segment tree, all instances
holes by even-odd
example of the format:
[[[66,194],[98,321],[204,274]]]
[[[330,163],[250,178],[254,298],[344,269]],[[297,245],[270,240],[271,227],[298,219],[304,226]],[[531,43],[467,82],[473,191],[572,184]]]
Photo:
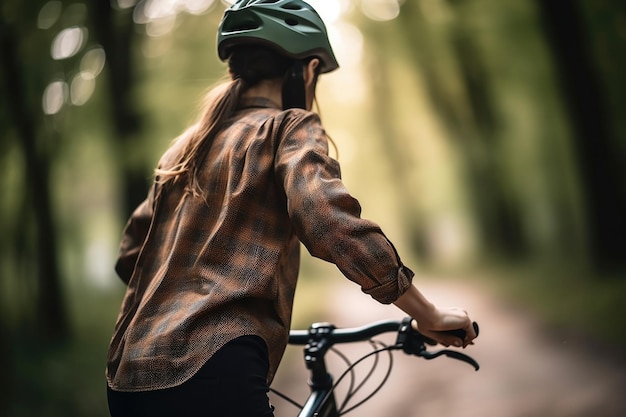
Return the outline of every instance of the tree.
[[[621,150],[614,135],[614,124],[607,106],[607,97],[600,84],[597,67],[594,63],[589,37],[578,2],[555,2],[537,1],[547,38],[551,47],[566,105],[574,131],[581,175],[585,194],[587,221],[590,228],[590,243],[592,255],[596,265],[602,267],[624,266],[626,262],[626,242],[623,237],[626,233],[626,184],[621,167]]]
[[[520,214],[514,196],[503,181],[504,175],[497,156],[499,143],[496,129],[497,121],[494,113],[486,67],[479,48],[471,32],[466,26],[463,14],[458,9],[463,5],[450,2],[451,23],[436,27],[424,18],[417,2],[405,2],[398,19],[403,35],[398,42],[404,43],[404,50],[415,67],[421,70],[428,95],[454,147],[460,150],[462,168],[472,213],[478,226],[479,239],[490,252],[506,257],[518,256],[526,252],[528,244],[522,231]]]
[[[124,213],[127,217],[145,197],[148,185],[144,169],[128,157],[133,141],[141,130],[142,120],[137,111],[135,105],[133,85],[134,81],[134,62],[133,47],[138,33],[132,18],[132,9],[121,10],[112,6],[110,2],[99,1],[90,4],[89,10],[92,24],[97,39],[104,49],[107,55],[107,66],[109,77],[110,107],[111,121],[114,128],[115,145],[118,150],[122,183],[122,204]]]
[[[27,192],[27,200],[26,215],[21,218],[24,222],[20,229],[24,231],[30,230],[28,223],[33,222],[33,250],[36,261],[36,292],[35,297],[38,334],[43,336],[46,342],[58,342],[64,340],[69,335],[69,326],[65,306],[57,250],[57,237],[54,213],[51,202],[49,178],[51,156],[49,146],[43,146],[42,142],[51,132],[44,129],[43,115],[39,109],[39,99],[32,91],[44,91],[40,81],[44,78],[38,70],[45,70],[45,66],[27,66],[28,58],[24,56],[24,39],[31,39],[22,31],[31,29],[27,26],[35,21],[32,7],[25,7],[14,3],[0,11],[0,55],[2,62],[2,81],[4,89],[5,106],[10,112],[10,122],[25,162],[23,176]],[[17,262],[27,263],[32,256],[27,246],[26,252],[17,253],[21,259]],[[20,236],[10,236],[19,240]]]

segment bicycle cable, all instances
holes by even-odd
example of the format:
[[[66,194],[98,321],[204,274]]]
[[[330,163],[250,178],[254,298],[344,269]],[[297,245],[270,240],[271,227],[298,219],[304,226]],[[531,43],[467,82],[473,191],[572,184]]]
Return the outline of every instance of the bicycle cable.
[[[371,377],[378,366],[379,355],[374,355],[374,362],[367,373],[356,387],[354,387],[355,376],[354,367],[350,371],[350,384],[346,396],[343,401],[339,408],[341,411],[345,408],[350,400],[365,384]],[[351,363],[345,355],[338,350],[333,347],[332,350],[339,356],[343,358],[348,367],[350,367]],[[384,344],[371,339],[367,341],[372,345],[375,350],[377,343],[384,347]]]
[[[335,382],[327,394],[327,396],[333,395],[337,387],[347,375],[350,375],[350,384],[345,397],[337,411],[340,416],[348,413],[361,406],[379,392],[388,379],[391,373],[393,365],[393,356],[391,351],[398,347],[395,345],[389,346],[380,341],[371,339],[367,341],[373,346],[374,350],[364,355],[352,363],[348,357],[340,351],[333,347],[329,349],[331,351],[344,361],[347,367]],[[364,385],[373,375],[379,364],[379,353],[388,352],[389,361],[386,373],[383,378],[375,388],[370,393],[357,403],[346,409],[349,402]],[[374,362],[368,372],[355,387],[354,382],[356,378],[354,370],[356,366],[368,358],[374,356]],[[270,387],[271,392],[297,408],[302,409],[304,406],[288,396],[277,390]]]
[[[388,346],[382,342],[370,339],[369,342],[375,347],[377,345],[382,347],[374,350],[364,355],[355,362],[350,364],[348,368],[342,373],[334,384],[329,394],[335,390],[347,374],[353,374],[355,367],[362,362],[371,356],[375,356],[375,361],[368,373],[354,390],[349,390],[338,411],[338,415],[343,415],[348,413],[359,407],[369,400],[380,391],[390,376],[393,366],[393,359],[392,350],[395,346]],[[379,353],[388,352],[389,363],[385,374],[383,378],[373,390],[361,400],[349,408],[345,409],[348,403],[354,396],[364,385],[371,377],[378,366],[378,361]]]
[[[353,368],[351,368],[352,363],[350,361],[348,357],[339,350],[333,346],[328,349],[333,352],[333,353],[343,360],[347,367],[346,369],[350,371],[350,383],[347,392],[349,393],[345,396],[348,398],[350,394],[354,388],[354,383],[356,379],[355,373]],[[348,399],[344,399],[342,404],[339,409],[343,408]],[[332,392],[336,386],[334,385],[331,390]]]

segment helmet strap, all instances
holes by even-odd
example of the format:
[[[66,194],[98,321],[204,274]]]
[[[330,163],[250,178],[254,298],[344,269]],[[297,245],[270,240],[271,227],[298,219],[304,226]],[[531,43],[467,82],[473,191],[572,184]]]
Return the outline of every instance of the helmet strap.
[[[303,71],[304,63],[300,60],[296,60],[292,66],[288,70],[282,86],[282,95],[283,109],[296,108],[306,109],[306,102],[305,85]]]

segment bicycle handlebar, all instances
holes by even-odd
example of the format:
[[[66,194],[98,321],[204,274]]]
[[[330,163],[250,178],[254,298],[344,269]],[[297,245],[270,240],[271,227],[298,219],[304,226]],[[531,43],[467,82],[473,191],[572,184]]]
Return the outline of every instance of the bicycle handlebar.
[[[317,355],[323,355],[328,348],[335,344],[365,341],[384,333],[397,332],[396,344],[391,349],[401,349],[406,353],[422,357],[426,359],[433,359],[442,355],[468,363],[478,371],[479,365],[474,359],[463,353],[453,350],[445,349],[434,352],[428,351],[425,345],[437,345],[435,341],[423,335],[412,327],[410,316],[400,320],[387,320],[374,322],[360,327],[342,328],[337,328],[331,323],[314,323],[308,330],[291,330],[289,336],[289,344],[311,346]],[[465,331],[461,329],[447,332],[463,339],[465,336]],[[477,336],[479,328],[475,321],[473,326]]]
[[[316,323],[312,324],[309,330],[292,330],[289,334],[289,344],[296,345],[306,345],[313,338],[324,336],[328,338],[332,344],[339,343],[346,343],[364,341],[383,333],[392,332],[397,332],[402,321],[394,320],[384,320],[358,327],[346,328],[337,328],[333,325],[329,323]]]

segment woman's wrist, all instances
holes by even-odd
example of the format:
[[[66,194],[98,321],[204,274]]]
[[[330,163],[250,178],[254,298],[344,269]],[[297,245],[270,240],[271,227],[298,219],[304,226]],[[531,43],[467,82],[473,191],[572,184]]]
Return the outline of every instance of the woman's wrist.
[[[432,328],[433,324],[437,321],[438,313],[438,309],[412,284],[405,293],[398,298],[394,303],[395,305],[417,321],[422,328]]]

